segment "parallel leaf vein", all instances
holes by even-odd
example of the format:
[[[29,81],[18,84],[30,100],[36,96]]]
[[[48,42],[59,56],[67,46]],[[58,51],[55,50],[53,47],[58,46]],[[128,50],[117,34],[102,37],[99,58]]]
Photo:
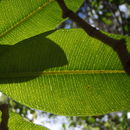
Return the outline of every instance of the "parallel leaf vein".
[[[45,7],[52,2],[56,1],[54,0],[49,0],[49,1],[43,4],[34,10],[23,18],[16,23],[12,26],[11,26],[3,32],[0,34],[0,38],[4,36],[14,29],[15,28],[20,25],[24,22],[26,21],[31,17],[41,10]]]

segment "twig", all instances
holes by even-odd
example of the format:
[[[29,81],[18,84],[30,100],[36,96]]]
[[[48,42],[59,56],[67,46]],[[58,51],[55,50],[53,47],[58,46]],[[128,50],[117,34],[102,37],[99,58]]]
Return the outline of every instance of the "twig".
[[[0,109],[2,113],[0,126],[0,130],[8,130],[8,125],[9,113],[8,104],[2,104],[1,106],[0,104]]]
[[[118,40],[110,37],[93,27],[86,22],[73,12],[72,10],[68,9],[68,8],[65,3],[64,0],[55,0],[57,1],[59,5],[62,10],[62,14],[63,16],[61,17],[65,18],[68,17],[77,23],[88,35],[99,40],[108,45],[112,48],[113,48],[113,50],[117,53],[124,68],[124,69],[129,76],[130,74],[130,54],[129,54],[127,49],[126,47],[126,43],[125,39],[122,39]]]

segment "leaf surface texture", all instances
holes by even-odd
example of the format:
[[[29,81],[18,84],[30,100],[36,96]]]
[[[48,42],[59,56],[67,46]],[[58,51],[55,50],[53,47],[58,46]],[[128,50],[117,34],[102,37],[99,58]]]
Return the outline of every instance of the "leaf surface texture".
[[[9,96],[17,101],[30,107],[39,109],[56,114],[65,115],[82,116],[91,115],[97,115],[130,108],[130,77],[126,75],[119,60],[117,55],[111,48],[97,40],[92,38],[86,34],[83,30],[79,29],[72,29],[68,30],[50,31],[25,40],[18,43],[12,46],[0,46],[3,48],[0,48],[3,52],[0,57],[1,62],[0,67],[1,74],[0,75],[0,90]],[[124,37],[126,39],[128,48],[130,51],[129,37]],[[111,33],[110,37],[120,38],[124,36],[118,35],[112,35]]]
[[[8,44],[12,45],[22,40],[36,35],[53,29],[60,24],[63,20],[61,17],[61,11],[58,5],[55,0],[1,0],[0,3],[0,44]],[[71,8],[73,10],[77,10],[83,1],[84,0],[65,0],[65,1],[70,9]]]
[[[8,124],[9,130],[49,130],[47,128],[40,126],[36,125],[25,119],[19,115],[15,113],[10,112],[12,113],[10,113],[9,123]],[[0,114],[1,116],[1,112]]]

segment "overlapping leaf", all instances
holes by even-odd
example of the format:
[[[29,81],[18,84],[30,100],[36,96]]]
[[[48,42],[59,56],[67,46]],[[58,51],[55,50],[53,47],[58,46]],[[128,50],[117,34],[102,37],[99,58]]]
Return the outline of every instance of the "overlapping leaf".
[[[27,38],[53,29],[63,20],[61,17],[61,11],[58,5],[55,0],[1,0],[0,3],[0,44],[9,44],[9,45],[17,43],[17,42]],[[77,10],[80,6],[82,4],[83,0],[65,0],[65,3],[66,1],[68,7],[74,10]]]
[[[1,80],[0,83],[0,89],[9,96],[16,100],[33,108],[41,109],[41,110],[57,114],[64,115],[97,115],[129,108],[130,106],[130,84],[130,77],[126,75],[119,60],[117,55],[111,48],[97,40],[90,37],[81,29],[73,29],[69,30],[60,30],[52,33],[50,32],[39,35],[23,41],[14,45],[10,47],[4,46],[2,48],[3,52],[0,58],[2,64],[0,67],[1,74],[0,75]],[[130,37],[125,37],[127,40],[127,46],[130,51],[129,45]],[[112,35],[113,37],[118,38],[122,37],[118,35]]]
[[[14,0],[6,1],[2,0],[0,3],[0,38],[0,77],[0,90],[9,96],[18,101],[31,107],[58,114],[67,115],[96,115],[129,108],[130,106],[130,77],[126,75],[116,53],[110,48],[97,40],[90,37],[80,29],[70,30],[61,30],[54,32],[49,30],[53,29],[56,25],[62,21],[61,16],[61,12],[55,1],[51,0],[41,0],[37,1],[25,0],[22,1],[18,0]],[[72,1],[68,0],[67,3],[69,7],[77,7],[82,0]],[[128,46],[130,50],[129,44],[130,38],[126,37]],[[116,39],[122,36],[114,35]],[[36,37],[29,38],[29,37],[34,36]]]

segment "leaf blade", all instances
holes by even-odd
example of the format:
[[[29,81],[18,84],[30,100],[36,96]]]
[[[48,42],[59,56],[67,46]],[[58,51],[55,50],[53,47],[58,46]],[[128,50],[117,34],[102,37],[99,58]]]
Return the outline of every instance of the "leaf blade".
[[[60,9],[57,4],[55,0],[40,0],[36,1],[26,0],[20,1],[22,0],[12,0],[10,1],[1,1],[0,4],[0,40],[1,44],[12,44],[12,45],[20,41],[39,34],[53,29],[59,24],[64,20],[61,17],[61,13]],[[66,0],[66,2],[71,9],[76,10],[79,6],[83,0],[78,0],[74,1],[70,0]]]
[[[9,129],[12,130],[19,130],[17,129],[24,130],[31,130],[29,129],[34,130],[49,130],[47,128],[34,124],[26,119],[15,113],[11,112],[9,115],[9,117],[8,124],[7,124]],[[0,114],[1,116],[1,112]]]
[[[10,117],[9,121],[8,126],[10,130],[19,130],[17,129],[24,130],[31,130],[29,129],[34,130],[49,130],[47,128],[33,124],[33,123],[28,121],[24,119],[22,119],[24,118],[19,115],[14,113],[10,113]]]
[[[26,81],[19,82],[23,77],[18,77],[14,79],[7,79],[1,80],[0,89],[9,96],[18,101],[31,107],[39,109],[56,114],[65,115],[79,116],[80,115],[84,116],[89,115],[97,115],[125,109],[129,108],[130,96],[129,97],[130,89],[130,78],[124,72],[123,68],[117,55],[111,48],[97,40],[90,37],[81,29],[73,29],[69,30],[59,30],[45,37],[60,47],[57,48],[62,49],[62,53],[65,59],[63,60],[65,64],[48,68],[44,69],[41,74],[34,78],[24,77]],[[28,44],[30,39],[30,43],[36,38],[33,38],[26,40],[22,42]],[[60,62],[61,60],[58,54],[54,61]],[[129,50],[129,45],[130,37],[123,37],[127,39],[128,48]],[[45,61],[51,57],[43,57],[42,61]],[[31,54],[30,62],[36,56]],[[38,67],[35,71],[29,71],[33,73],[39,72]],[[123,36],[115,35],[111,36],[118,38]],[[15,64],[15,62],[9,61],[12,63]],[[47,64],[47,61],[42,63]],[[24,66],[24,63],[19,65]],[[23,55],[27,55],[24,52]],[[19,73],[21,71],[15,71]],[[22,70],[21,72],[26,72]],[[48,61],[51,62],[51,60]]]

